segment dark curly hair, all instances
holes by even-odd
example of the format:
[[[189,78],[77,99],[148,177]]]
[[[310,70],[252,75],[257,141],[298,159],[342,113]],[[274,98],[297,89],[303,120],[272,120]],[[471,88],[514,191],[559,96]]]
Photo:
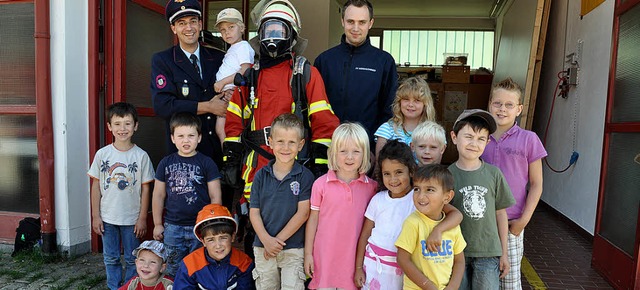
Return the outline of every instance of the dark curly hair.
[[[379,190],[385,190],[387,189],[384,184],[381,173],[382,169],[382,162],[385,160],[395,160],[408,167],[410,177],[413,176],[416,166],[416,162],[412,152],[408,145],[397,140],[389,140],[383,147],[380,151],[378,157],[375,172],[375,177],[378,182],[379,186]]]

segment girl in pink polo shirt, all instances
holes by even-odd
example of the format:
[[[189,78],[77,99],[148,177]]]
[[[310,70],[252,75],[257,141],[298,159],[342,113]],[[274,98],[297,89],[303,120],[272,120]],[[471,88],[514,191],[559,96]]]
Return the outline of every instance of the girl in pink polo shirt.
[[[312,278],[309,289],[327,288],[358,289],[354,283],[355,261],[357,242],[363,223],[365,210],[370,200],[375,193],[378,186],[376,181],[368,178],[365,174],[370,168],[370,157],[369,139],[365,130],[361,125],[353,123],[346,123],[337,127],[333,134],[328,153],[328,163],[329,171],[314,182],[310,199],[311,211],[306,225],[304,269],[307,275]]]
[[[522,113],[523,107],[521,102],[522,96],[522,88],[509,77],[495,85],[492,89],[489,104],[489,111],[495,118],[497,125],[497,129],[490,137],[490,141],[487,145],[481,157],[484,161],[497,167],[502,171],[516,201],[516,204],[506,209],[509,221],[508,248],[508,255],[510,262],[510,271],[500,282],[500,289],[521,289],[521,277],[520,270],[523,253],[523,230],[530,220],[542,194],[543,186],[542,160],[547,154],[538,136],[533,132],[520,128],[516,122],[516,118]]]

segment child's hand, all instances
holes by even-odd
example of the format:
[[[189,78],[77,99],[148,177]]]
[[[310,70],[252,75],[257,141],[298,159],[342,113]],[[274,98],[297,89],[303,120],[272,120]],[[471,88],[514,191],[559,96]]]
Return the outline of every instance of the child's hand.
[[[442,240],[442,234],[439,230],[434,228],[431,232],[427,238],[427,248],[430,252],[434,252],[435,253],[439,252]]]
[[[104,231],[104,226],[101,218],[100,217],[96,217],[95,219],[94,217],[92,224],[92,228],[93,230],[96,234],[101,236]]]
[[[162,225],[156,225],[154,228],[153,233],[153,237],[155,240],[162,241],[163,239],[164,226]]]
[[[527,225],[527,221],[525,221],[521,218],[517,218],[519,219],[515,219],[511,220],[508,222],[509,226],[509,232],[514,235],[517,236],[519,236],[523,230],[526,225]]]
[[[134,227],[134,232],[137,238],[140,239],[146,234],[147,227],[146,220],[138,219],[138,220]]]
[[[218,82],[214,83],[214,91],[219,93],[220,91],[221,93],[224,86],[222,83],[223,82]]]
[[[304,269],[307,276],[313,278],[314,269],[314,265],[313,256],[310,254],[306,254],[304,260]]]
[[[284,246],[287,244],[275,237],[270,237],[265,240],[265,241],[260,240],[263,244],[265,251],[265,259],[269,260],[269,257],[276,257],[280,251],[282,251]]]
[[[355,283],[358,288],[362,288],[365,285],[366,281],[366,275],[363,269],[363,268],[358,266],[355,271],[354,280]]]
[[[499,268],[501,272],[499,278],[503,278],[509,273],[510,269],[510,265],[509,260],[507,254],[505,254],[500,257],[500,261]]]

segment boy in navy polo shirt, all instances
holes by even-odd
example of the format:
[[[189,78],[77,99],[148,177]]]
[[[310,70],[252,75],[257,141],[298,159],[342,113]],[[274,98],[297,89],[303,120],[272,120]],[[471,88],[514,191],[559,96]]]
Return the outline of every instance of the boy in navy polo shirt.
[[[304,225],[309,215],[311,190],[314,180],[312,172],[297,162],[295,158],[304,145],[304,128],[301,120],[293,114],[287,113],[275,118],[271,126],[271,135],[269,139],[270,146],[276,158],[257,172],[253,181],[250,207],[250,219],[258,238],[254,240],[255,269],[254,274],[257,289],[304,289],[304,282],[305,276],[303,271],[304,257]]]

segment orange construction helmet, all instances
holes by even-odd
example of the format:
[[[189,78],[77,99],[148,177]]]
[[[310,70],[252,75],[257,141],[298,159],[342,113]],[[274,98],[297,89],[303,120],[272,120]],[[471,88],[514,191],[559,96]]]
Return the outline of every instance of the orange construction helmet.
[[[220,224],[235,225],[235,232],[237,232],[238,227],[237,223],[227,208],[221,205],[217,204],[208,204],[201,209],[198,213],[196,223],[193,229],[195,236],[202,242],[202,238],[200,234],[200,229],[206,226]]]

